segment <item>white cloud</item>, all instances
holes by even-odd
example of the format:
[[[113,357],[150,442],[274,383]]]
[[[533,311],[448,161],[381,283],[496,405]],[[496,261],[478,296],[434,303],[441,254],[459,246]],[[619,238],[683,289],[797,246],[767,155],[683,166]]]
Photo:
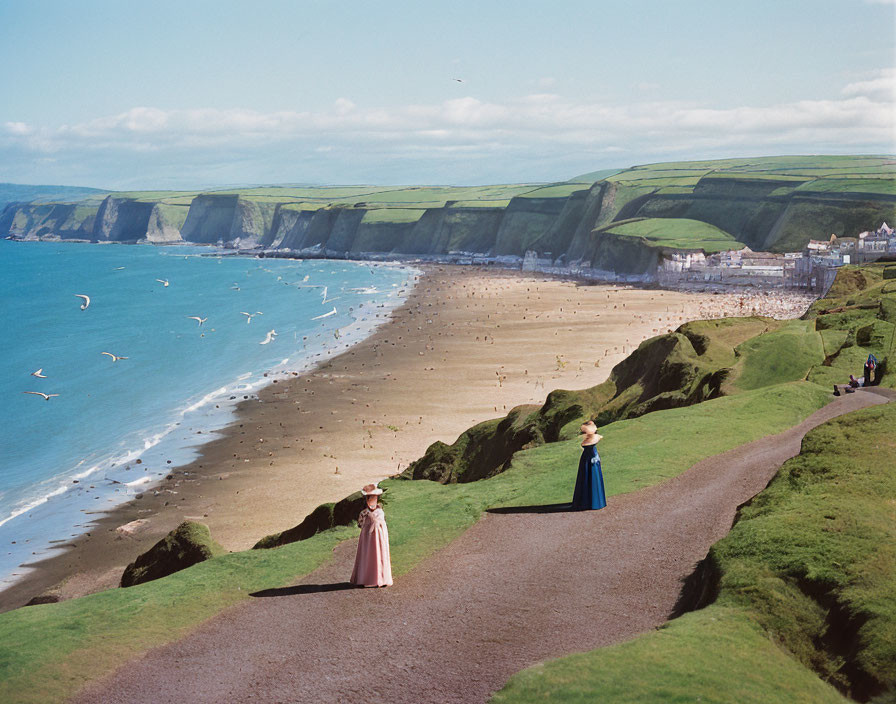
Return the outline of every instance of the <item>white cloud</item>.
[[[4,126],[9,134],[16,135],[27,135],[30,131],[30,127],[26,124],[22,122],[6,122]]]
[[[45,126],[6,121],[0,140],[0,180],[16,180],[15,170],[41,156],[56,158],[56,166],[108,171],[95,180],[113,186],[114,172],[136,162],[149,179],[174,172],[197,181],[208,181],[203,172],[227,172],[229,181],[369,180],[371,171],[380,181],[411,182],[424,170],[452,181],[533,179],[562,176],[564,168],[585,170],[614,153],[642,159],[653,156],[826,151],[890,152],[896,150],[896,71],[888,68],[845,85],[833,99],[801,100],[773,105],[724,108],[664,101],[612,104],[540,92],[505,101],[486,101],[469,95],[434,104],[381,107],[362,107],[343,97],[326,110],[260,112],[249,109],[209,109],[165,110],[143,106],[73,125]],[[46,182],[66,176],[58,171],[39,179]]]
[[[842,93],[848,96],[863,96],[881,101],[896,102],[896,68],[888,68],[878,72],[870,78],[848,84],[843,88]]]

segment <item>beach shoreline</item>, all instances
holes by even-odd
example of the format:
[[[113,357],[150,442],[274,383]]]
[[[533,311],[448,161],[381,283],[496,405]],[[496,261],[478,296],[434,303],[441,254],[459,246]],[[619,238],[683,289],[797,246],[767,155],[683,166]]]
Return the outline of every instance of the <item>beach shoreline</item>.
[[[340,499],[363,484],[397,474],[437,439],[450,443],[471,424],[501,416],[520,403],[540,404],[554,388],[585,388],[604,381],[612,367],[644,340],[694,318],[753,313],[736,294],[698,293],[575,282],[546,274],[464,266],[426,265],[404,302],[392,310],[388,320],[359,342],[298,375],[272,376],[269,384],[236,406],[236,419],[201,448],[197,460],[172,470],[159,484],[130,501],[97,516],[88,532],[59,546],[56,554],[33,564],[24,576],[0,593],[0,611],[21,606],[34,596],[48,594],[64,599],[116,586],[125,566],[185,519],[208,523],[213,537],[230,550],[246,549],[267,534],[294,526],[319,504]]]

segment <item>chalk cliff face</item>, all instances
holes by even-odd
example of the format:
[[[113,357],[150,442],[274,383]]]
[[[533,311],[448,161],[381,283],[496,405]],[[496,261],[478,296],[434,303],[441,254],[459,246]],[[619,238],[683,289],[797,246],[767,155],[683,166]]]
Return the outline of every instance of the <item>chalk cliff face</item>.
[[[312,193],[305,201],[288,189],[256,189],[244,192],[216,192],[187,196],[176,194],[157,200],[147,196],[108,195],[105,199],[72,203],[12,203],[0,213],[0,235],[28,239],[80,239],[92,241],[221,244],[240,249],[261,248],[340,257],[373,253],[400,255],[442,255],[453,252],[522,257],[528,250],[560,264],[579,264],[621,273],[642,274],[653,272],[663,249],[642,240],[608,233],[609,224],[632,219],[677,218],[709,223],[756,250],[789,251],[800,249],[809,238],[827,237],[831,232],[851,234],[896,220],[896,190],[886,187],[885,173],[875,180],[854,175],[834,181],[805,174],[819,166],[807,163],[776,167],[780,159],[768,159],[769,167],[753,175],[742,170],[757,166],[754,159],[732,167],[742,171],[723,173],[731,164],[719,162],[636,167],[595,182],[574,182],[514,190],[510,201],[471,200],[415,202],[422,189],[408,189],[408,201],[400,201],[402,189],[388,192],[386,199],[357,202]],[[874,168],[886,170],[891,162],[881,157]],[[855,157],[856,169],[869,159]]]
[[[229,240],[236,213],[239,197],[235,195],[209,195],[198,195],[191,203],[187,217],[181,230],[181,236],[185,241],[197,243],[213,244],[220,241],[225,242]]]
[[[77,239],[90,240],[97,211],[95,206],[83,206],[76,204],[18,204],[14,203],[7,206],[0,215],[0,236],[12,236],[28,240],[45,239],[51,240],[66,239]]]
[[[147,238],[149,223],[155,204],[151,202],[145,202],[108,196],[103,201],[99,208],[94,223],[92,240],[98,241],[125,242],[134,243]]]
[[[168,244],[182,242],[181,229],[187,215],[188,206],[168,206],[160,204],[155,204],[151,212],[148,223],[145,241],[151,243],[163,243]]]

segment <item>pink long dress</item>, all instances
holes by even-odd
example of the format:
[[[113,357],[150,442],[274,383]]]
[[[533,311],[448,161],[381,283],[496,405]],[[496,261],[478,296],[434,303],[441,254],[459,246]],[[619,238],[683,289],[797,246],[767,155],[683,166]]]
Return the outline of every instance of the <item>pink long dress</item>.
[[[354,584],[366,586],[391,586],[393,583],[391,570],[388,531],[383,510],[378,506],[372,513],[367,507],[360,512],[359,523],[361,529],[355,563],[350,582]]]

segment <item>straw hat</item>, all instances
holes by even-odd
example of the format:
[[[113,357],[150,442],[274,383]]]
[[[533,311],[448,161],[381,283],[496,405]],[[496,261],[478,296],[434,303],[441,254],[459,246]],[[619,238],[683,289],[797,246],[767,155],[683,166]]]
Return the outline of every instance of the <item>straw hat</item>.
[[[383,493],[383,489],[379,488],[376,484],[368,484],[363,487],[361,491],[364,496],[375,495],[380,495]]]

